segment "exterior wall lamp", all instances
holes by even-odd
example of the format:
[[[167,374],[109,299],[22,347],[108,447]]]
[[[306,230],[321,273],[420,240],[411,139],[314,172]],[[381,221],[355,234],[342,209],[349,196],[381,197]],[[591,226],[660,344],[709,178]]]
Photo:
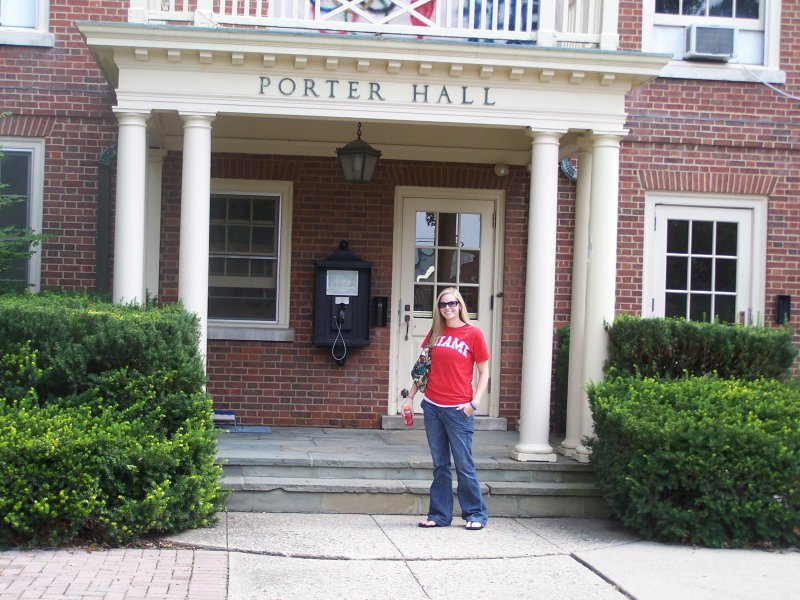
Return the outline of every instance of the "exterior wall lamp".
[[[361,139],[361,122],[358,122],[357,139],[340,148],[335,149],[337,154],[345,181],[351,183],[367,183],[371,181],[381,155],[381,152],[375,149],[366,142]]]

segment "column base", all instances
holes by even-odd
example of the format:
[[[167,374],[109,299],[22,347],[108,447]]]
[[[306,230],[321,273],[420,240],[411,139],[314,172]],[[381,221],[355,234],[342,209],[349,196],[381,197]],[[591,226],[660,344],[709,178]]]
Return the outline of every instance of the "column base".
[[[570,440],[565,439],[561,443],[556,449],[557,452],[562,455],[568,457],[572,457],[576,454],[578,443]]]
[[[521,462],[557,462],[557,456],[549,445],[525,444],[516,447],[511,454],[511,459]]]
[[[576,461],[580,463],[591,463],[591,450],[587,448],[581,444],[577,446],[571,458]]]

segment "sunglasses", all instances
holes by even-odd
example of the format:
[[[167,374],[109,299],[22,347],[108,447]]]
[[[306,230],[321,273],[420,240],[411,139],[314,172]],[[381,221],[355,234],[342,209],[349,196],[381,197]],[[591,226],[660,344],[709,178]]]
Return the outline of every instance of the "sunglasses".
[[[438,308],[441,309],[448,307],[451,308],[455,308],[459,305],[458,301],[453,300],[455,301],[442,302],[438,302]]]

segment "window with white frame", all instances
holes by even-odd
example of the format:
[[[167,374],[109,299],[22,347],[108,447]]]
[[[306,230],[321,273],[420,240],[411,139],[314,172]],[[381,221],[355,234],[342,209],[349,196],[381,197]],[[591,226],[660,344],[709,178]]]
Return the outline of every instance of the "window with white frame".
[[[15,197],[19,200],[0,209],[0,227],[12,226],[40,232],[42,224],[43,182],[44,170],[44,144],[42,140],[16,138],[0,138],[0,185],[0,194]],[[38,244],[29,259],[16,261],[3,275],[3,279],[19,282],[21,287],[38,292],[40,285],[40,272],[41,258]]]
[[[54,46],[54,36],[49,30],[50,0],[0,0],[0,44],[11,45],[38,46],[45,46],[50,47]]]
[[[779,55],[781,0],[644,0],[643,50],[671,54],[674,61],[664,69],[661,76],[749,81],[763,80],[771,83],[785,83],[785,74],[780,71]]]
[[[699,198],[654,195],[648,198],[646,205],[645,263],[643,309],[643,316],[686,318],[690,320],[750,324],[763,322],[764,265],[765,261],[764,202],[760,199],[711,197]]]
[[[292,188],[289,182],[267,182],[232,180],[213,180],[210,212],[208,314],[209,322],[214,324],[213,337],[231,337],[224,333],[226,323],[228,332],[267,327],[288,327],[289,276]]]

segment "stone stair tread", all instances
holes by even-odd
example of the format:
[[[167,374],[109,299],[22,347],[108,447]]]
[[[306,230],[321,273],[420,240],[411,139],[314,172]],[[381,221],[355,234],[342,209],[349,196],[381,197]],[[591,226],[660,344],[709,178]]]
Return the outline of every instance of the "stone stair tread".
[[[223,486],[227,489],[235,491],[263,491],[282,490],[288,492],[321,493],[378,493],[401,494],[405,493],[424,494],[428,492],[431,480],[407,479],[332,478],[275,477],[267,476],[226,476],[223,481]],[[500,495],[539,496],[595,496],[599,494],[593,483],[573,482],[503,482],[489,481],[481,483],[485,493]]]

